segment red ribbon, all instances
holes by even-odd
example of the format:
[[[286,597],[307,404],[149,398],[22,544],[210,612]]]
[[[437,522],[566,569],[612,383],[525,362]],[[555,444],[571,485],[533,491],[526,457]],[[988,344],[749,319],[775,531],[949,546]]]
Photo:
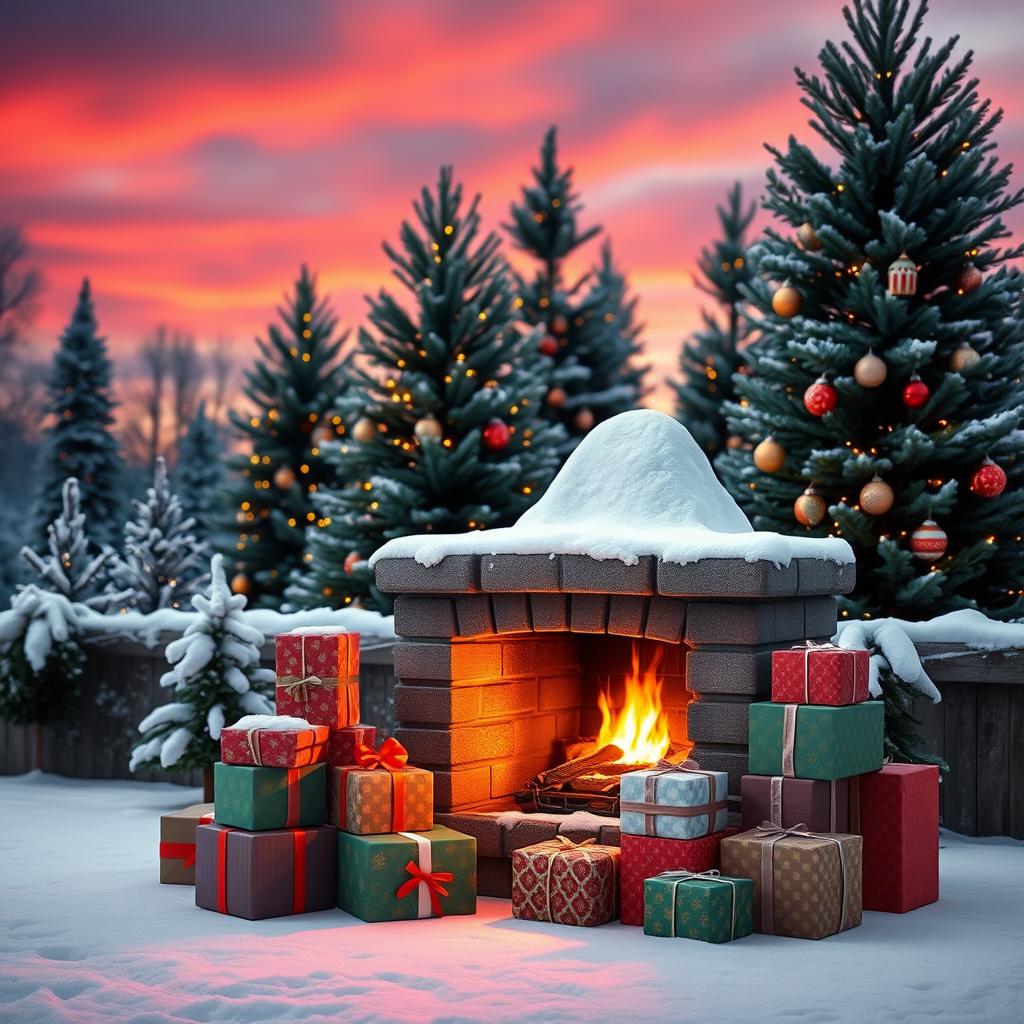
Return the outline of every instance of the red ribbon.
[[[397,889],[396,894],[400,900],[416,890],[418,886],[422,884],[426,886],[430,899],[433,916],[438,917],[443,917],[439,896],[448,896],[449,892],[441,883],[453,881],[454,876],[452,872],[442,871],[428,873],[423,871],[415,861],[409,860],[406,866],[406,871],[412,876]]]
[[[303,913],[305,909],[306,883],[306,848],[308,837],[308,833],[302,830],[297,830],[292,833],[294,866],[293,879],[293,913],[298,914]]]
[[[160,842],[159,847],[159,859],[183,859],[182,868],[188,868],[194,866],[196,859],[196,843],[183,843]]]
[[[220,913],[227,914],[227,900],[226,896],[227,882],[227,841],[228,835],[233,829],[224,826],[218,834],[217,855],[217,908]]]
[[[361,769],[374,770],[381,768],[394,772],[400,770],[406,766],[409,757],[408,752],[401,743],[392,736],[383,741],[379,748],[375,750],[371,745],[360,742],[356,749],[356,760]]]
[[[287,796],[286,827],[295,827],[299,824],[301,805],[301,797],[299,785],[302,773],[298,768],[288,768],[287,773]]]

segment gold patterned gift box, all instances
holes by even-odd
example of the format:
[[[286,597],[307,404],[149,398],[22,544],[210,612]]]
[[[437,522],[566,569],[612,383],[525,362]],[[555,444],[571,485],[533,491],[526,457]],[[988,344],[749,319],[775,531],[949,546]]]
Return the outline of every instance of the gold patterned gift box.
[[[684,870],[670,870],[646,879],[644,883],[644,932],[648,935],[663,937],[683,937],[713,943],[723,943],[751,934],[753,927],[752,905],[753,885],[749,878],[724,876],[717,870],[696,873]]]

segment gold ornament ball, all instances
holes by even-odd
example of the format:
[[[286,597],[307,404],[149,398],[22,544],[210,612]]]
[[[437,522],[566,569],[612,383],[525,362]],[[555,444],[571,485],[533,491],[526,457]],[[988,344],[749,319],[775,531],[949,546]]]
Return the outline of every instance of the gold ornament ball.
[[[753,460],[756,467],[764,473],[776,473],[783,467],[786,457],[786,450],[773,437],[769,436],[760,442],[755,448],[753,454]]]
[[[553,408],[560,408],[564,406],[568,396],[565,390],[561,388],[552,388],[547,394],[546,399],[549,405]]]
[[[232,578],[230,586],[233,593],[248,596],[251,594],[252,586],[249,577],[244,573],[238,573]]]
[[[273,477],[274,486],[281,490],[288,490],[295,484],[296,480],[295,472],[288,466],[283,465],[277,469]]]
[[[963,343],[959,348],[954,351],[950,358],[949,366],[952,371],[957,372],[973,367],[980,358],[980,354],[967,343]]]
[[[582,431],[588,431],[594,426],[595,418],[593,412],[588,408],[582,408],[576,414],[574,421],[576,428]]]
[[[337,435],[331,427],[321,426],[314,430],[310,438],[316,446],[321,446],[335,440]]]
[[[795,517],[799,523],[805,526],[816,526],[824,519],[827,512],[827,506],[823,498],[814,489],[808,488],[795,500],[793,509]]]
[[[352,436],[357,442],[364,443],[370,442],[374,437],[376,433],[376,427],[373,421],[365,417],[358,420],[354,425],[352,429]]]
[[[859,496],[859,503],[862,510],[871,516],[878,516],[887,513],[892,507],[894,503],[894,493],[892,489],[887,483],[876,476],[869,482],[862,487]]]
[[[804,250],[809,251],[819,251],[822,247],[822,243],[818,237],[813,226],[810,222],[806,222],[800,226],[797,232],[797,236],[800,243]]]
[[[854,378],[860,386],[866,388],[877,388],[887,379],[888,368],[886,363],[871,351],[858,360],[854,368]]]
[[[744,441],[741,436],[733,434],[728,437],[726,441],[726,445],[727,449],[732,450],[738,449],[744,447]]]
[[[438,420],[432,416],[428,416],[417,421],[414,427],[414,432],[417,438],[421,440],[430,439],[436,439],[442,436],[442,426]]]
[[[791,318],[800,312],[803,300],[799,291],[787,281],[774,292],[772,299],[772,309],[778,315],[785,318]]]

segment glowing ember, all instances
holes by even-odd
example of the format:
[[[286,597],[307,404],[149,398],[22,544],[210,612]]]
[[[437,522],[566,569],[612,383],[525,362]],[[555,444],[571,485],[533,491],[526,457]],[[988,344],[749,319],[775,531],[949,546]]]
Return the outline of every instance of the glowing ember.
[[[602,723],[597,743],[599,747],[612,743],[625,752],[618,764],[654,764],[668,752],[670,744],[668,724],[663,711],[661,696],[662,684],[657,671],[661,659],[659,650],[645,669],[641,671],[638,645],[634,644],[632,651],[632,669],[626,680],[624,702],[620,708],[611,707],[610,687],[603,688],[598,697],[598,706],[602,715]]]

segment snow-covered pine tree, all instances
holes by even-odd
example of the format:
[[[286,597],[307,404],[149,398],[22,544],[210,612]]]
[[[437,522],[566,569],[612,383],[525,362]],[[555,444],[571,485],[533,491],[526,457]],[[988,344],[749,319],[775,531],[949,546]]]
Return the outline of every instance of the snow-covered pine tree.
[[[750,280],[751,271],[747,256],[746,234],[755,215],[756,205],[744,203],[741,185],[737,181],[729,191],[725,205],[716,207],[722,236],[702,250],[699,257],[697,286],[720,305],[721,313],[701,309],[703,325],[683,344],[679,362],[682,380],[668,382],[676,394],[676,414],[711,459],[724,450],[729,434],[723,410],[724,404],[734,399],[733,377],[741,362],[741,347],[750,332],[749,323],[741,314],[742,287]]]
[[[178,497],[171,492],[164,457],[157,456],[152,486],[147,489],[145,501],[135,501],[135,518],[125,524],[123,550],[111,558],[107,590],[112,604],[122,609],[148,613],[164,608],[180,608],[204,585],[209,554],[206,544],[195,537],[193,519],[186,517]]]
[[[758,444],[771,436],[781,448],[759,470],[747,451],[730,450],[718,459],[719,472],[758,529],[838,535],[849,541],[857,556],[857,590],[841,602],[842,617],[928,618],[958,608],[976,608],[1005,619],[1024,615],[1024,495],[1019,381],[1024,373],[1024,326],[1018,306],[1023,277],[1013,263],[1024,250],[998,244],[1008,233],[1001,216],[1024,199],[1024,193],[1009,191],[1010,167],[999,164],[993,133],[1003,115],[977,96],[977,80],[967,77],[972,55],[953,58],[956,39],[937,47],[921,34],[928,5],[910,0],[856,0],[844,13],[852,39],[822,48],[823,79],[797,71],[814,128],[833,150],[835,167],[792,137],[769,173],[767,207],[798,236],[773,229],[751,255],[758,275],[747,288],[760,336],[745,350],[753,371],[736,379],[739,402],[726,413],[731,430]],[[889,750],[902,760],[921,755],[904,701],[887,696]]]
[[[206,540],[210,535],[217,506],[217,497],[224,479],[223,447],[216,424],[206,415],[205,402],[200,402],[196,415],[190,423],[179,448],[178,462],[174,474],[175,486],[185,513],[195,520],[194,532],[199,540]]]
[[[495,233],[480,236],[479,196],[464,207],[462,186],[453,184],[451,168],[442,169],[436,191],[425,188],[414,207],[418,223],[403,223],[400,248],[383,246],[405,291],[400,297],[382,290],[370,303],[370,328],[361,330],[359,346],[364,365],[355,374],[359,389],[346,405],[350,433],[330,455],[342,486],[321,491],[315,503],[325,528],[311,532],[307,566],[287,593],[290,600],[303,607],[346,604],[357,599],[386,610],[391,602],[374,588],[365,560],[388,539],[421,532],[454,533],[509,525],[547,489],[559,463],[557,448],[565,432],[538,416],[546,387],[533,352],[537,337],[521,335],[516,326],[512,290]]]
[[[46,434],[35,468],[36,498],[32,513],[33,535],[39,543],[45,541],[47,526],[60,514],[62,483],[71,476],[79,481],[82,509],[87,517],[95,549],[117,542],[122,516],[122,464],[116,440],[111,432],[114,404],[111,395],[111,364],[102,338],[98,336],[89,282],[84,280],[72,318],[61,338],[48,381],[49,413],[53,421]]]
[[[543,139],[539,166],[533,170],[534,183],[523,187],[521,201],[511,205],[511,223],[506,227],[515,246],[540,263],[533,277],[515,274],[520,316],[528,324],[544,330],[536,346],[549,383],[542,415],[566,428],[567,438],[559,450],[563,460],[596,423],[638,406],[644,391],[643,379],[646,369],[633,362],[642,349],[636,338],[640,330],[633,324],[634,301],[628,296],[623,277],[612,265],[610,249],[604,249],[598,267],[574,282],[567,281],[565,261],[602,231],[598,225],[582,230],[577,223],[583,205],[573,187],[573,168],[563,168],[557,161],[557,130],[552,126]]]
[[[328,302],[317,295],[316,280],[304,265],[293,292],[279,310],[281,325],[269,325],[266,338],[257,341],[261,357],[247,373],[243,391],[251,406],[246,414],[233,411],[230,418],[245,439],[245,449],[226,460],[231,474],[217,523],[216,544],[233,566],[232,589],[248,596],[254,606],[278,607],[290,573],[301,565],[307,525],[321,523],[313,509],[312,497],[320,487],[336,478],[322,456],[322,446],[345,432],[337,404],[347,385],[348,360],[340,357],[346,334],[337,334],[337,321]]]
[[[154,710],[138,725],[143,739],[132,751],[129,764],[131,771],[141,768],[165,769],[203,769],[207,799],[212,798],[212,765],[218,756],[220,733],[225,724],[248,714],[274,714],[272,695],[274,670],[259,668],[260,649],[265,639],[260,631],[244,622],[245,595],[232,593],[225,578],[223,556],[217,554],[211,559],[209,591],[191,598],[198,615],[181,637],[169,643],[165,653],[172,668],[160,679],[161,686],[174,689],[175,700]]]

